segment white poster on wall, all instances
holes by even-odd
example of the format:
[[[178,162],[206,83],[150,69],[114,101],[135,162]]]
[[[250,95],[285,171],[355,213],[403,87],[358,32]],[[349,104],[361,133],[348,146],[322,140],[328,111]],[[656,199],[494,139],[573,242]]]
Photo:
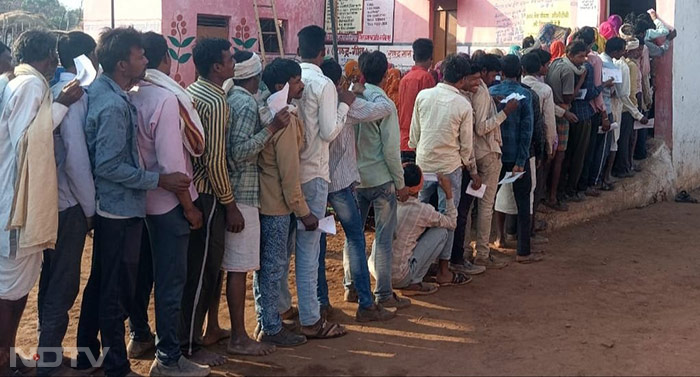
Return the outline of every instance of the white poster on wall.
[[[344,44],[389,44],[393,43],[394,15],[394,0],[337,0],[338,28],[338,42]],[[325,18],[328,43],[331,39],[330,31],[331,31],[329,4],[329,0],[326,0],[326,16]]]
[[[578,0],[577,9],[577,27],[590,26],[597,26],[598,24],[600,12],[600,0]]]
[[[412,45],[391,45],[389,46],[379,46],[379,50],[383,52],[387,56],[387,60],[397,68],[402,71],[407,71],[414,65],[413,56]]]

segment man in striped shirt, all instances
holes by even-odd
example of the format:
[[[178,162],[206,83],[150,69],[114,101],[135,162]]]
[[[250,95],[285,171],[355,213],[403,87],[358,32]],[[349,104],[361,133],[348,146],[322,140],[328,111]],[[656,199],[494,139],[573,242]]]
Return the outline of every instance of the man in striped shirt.
[[[230,50],[231,44],[223,39],[201,39],[193,49],[193,59],[200,78],[187,89],[194,99],[196,109],[201,119],[205,135],[206,145],[203,155],[193,160],[193,182],[199,194],[195,204],[202,213],[205,220],[205,227],[191,232],[189,244],[188,275],[182,302],[182,322],[180,328],[180,337],[185,354],[198,363],[213,366],[224,364],[225,360],[223,356],[201,349],[202,329],[205,315],[212,304],[217,305],[220,294],[220,271],[224,250],[225,230],[237,233],[242,231],[245,224],[242,216],[235,203],[228,175],[225,148],[230,112],[222,86],[225,80],[233,77],[235,62]],[[209,317],[216,317],[217,313],[212,310]]]

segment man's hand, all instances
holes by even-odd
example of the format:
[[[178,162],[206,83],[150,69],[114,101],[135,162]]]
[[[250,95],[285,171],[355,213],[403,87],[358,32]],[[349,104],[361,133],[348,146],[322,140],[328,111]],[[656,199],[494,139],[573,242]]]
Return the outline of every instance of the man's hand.
[[[640,121],[641,124],[646,125],[649,123],[649,120],[645,115]]]
[[[606,80],[603,84],[605,88],[609,88],[614,86],[614,78],[610,77],[607,81]]]
[[[602,120],[602,130],[603,132],[607,132],[610,130],[611,126],[609,119],[607,118],[607,114],[604,114]]]
[[[482,178],[477,174],[470,174],[471,180],[473,181],[471,186],[473,190],[478,190],[481,188],[482,184]]]
[[[445,193],[447,200],[452,199],[453,195],[452,194],[452,185],[450,180],[448,176],[444,175],[441,173],[437,173],[438,181],[439,186],[440,186]]]
[[[288,126],[290,122],[290,114],[285,106],[285,108],[275,114],[275,116],[271,124],[274,133]]]
[[[349,106],[351,106],[353,102],[354,102],[356,97],[354,93],[349,91],[344,90],[340,90],[338,93],[339,102],[345,103]]]
[[[203,215],[201,211],[193,205],[189,208],[184,209],[184,215],[190,225],[190,230],[194,230],[202,228],[203,224]]]
[[[159,177],[158,186],[166,190],[174,193],[178,193],[187,191],[191,183],[191,179],[186,175],[177,171],[176,173],[166,174],[161,174]]]
[[[506,104],[503,110],[507,116],[508,115],[509,115],[518,109],[519,105],[519,101],[515,99],[510,99]]]
[[[365,85],[358,81],[352,84],[352,93],[356,95],[361,95],[364,93],[365,89]]]
[[[653,19],[651,20],[655,20],[659,17],[654,9],[649,9],[647,12],[650,16]]]
[[[409,197],[409,190],[408,186],[403,188],[396,191],[397,199],[401,202],[405,202]]]
[[[556,150],[553,148],[552,147],[552,152],[548,154],[547,159],[547,163],[549,163],[554,160],[556,154]]]
[[[245,227],[245,221],[240,211],[235,203],[231,203],[226,206],[226,230],[230,232],[236,233],[240,233]]]
[[[68,107],[70,106],[77,101],[83,96],[84,92],[80,85],[79,81],[73,80],[64,87],[59,95],[54,101]]]
[[[524,167],[515,165],[512,171],[513,173],[514,174],[522,172],[524,172]]]
[[[566,111],[564,115],[564,117],[568,122],[573,123],[578,123],[579,119],[578,118],[574,113],[570,111]]]
[[[492,98],[495,104],[497,105],[501,103],[501,101],[505,99],[505,97],[504,96],[496,95],[497,96],[492,96]]]
[[[307,232],[308,231],[313,231],[317,229],[319,224],[318,218],[314,215],[312,213],[308,213],[310,214],[300,219],[304,225]]]

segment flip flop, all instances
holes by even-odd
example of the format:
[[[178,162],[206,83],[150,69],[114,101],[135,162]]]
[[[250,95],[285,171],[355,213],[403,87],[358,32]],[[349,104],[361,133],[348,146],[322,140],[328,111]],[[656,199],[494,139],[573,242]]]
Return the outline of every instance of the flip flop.
[[[419,289],[401,289],[403,295],[408,296],[414,296],[429,295],[434,293],[438,291],[438,285],[429,283],[421,282],[419,285]]]
[[[470,283],[472,281],[472,277],[462,273],[457,272],[453,272],[453,277],[451,281],[450,282],[442,283],[437,282],[440,287],[454,286],[463,285]]]
[[[346,335],[347,333],[344,327],[337,323],[332,323],[325,320],[321,318],[317,323],[311,326],[306,327],[302,327],[301,334],[306,336],[309,339],[328,339],[340,337]]]
[[[694,203],[692,204],[698,203],[698,200],[694,198],[686,191],[682,191],[675,197],[675,201],[681,203]]]

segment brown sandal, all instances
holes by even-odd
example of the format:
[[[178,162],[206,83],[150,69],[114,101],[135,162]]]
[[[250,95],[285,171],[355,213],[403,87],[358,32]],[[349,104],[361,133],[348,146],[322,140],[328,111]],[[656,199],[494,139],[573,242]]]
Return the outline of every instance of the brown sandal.
[[[345,329],[342,325],[335,323],[331,323],[321,318],[314,325],[308,326],[303,326],[300,333],[310,339],[328,339],[340,337],[346,335],[347,333]]]

